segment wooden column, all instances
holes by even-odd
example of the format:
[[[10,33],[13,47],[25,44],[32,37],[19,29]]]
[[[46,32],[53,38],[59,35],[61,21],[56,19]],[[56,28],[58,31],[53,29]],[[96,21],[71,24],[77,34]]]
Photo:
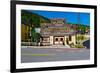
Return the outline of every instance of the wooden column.
[[[50,45],[51,45],[55,44],[52,42],[54,41],[53,36],[50,36]]]
[[[64,36],[64,44],[67,45],[67,44],[66,40],[67,36]]]

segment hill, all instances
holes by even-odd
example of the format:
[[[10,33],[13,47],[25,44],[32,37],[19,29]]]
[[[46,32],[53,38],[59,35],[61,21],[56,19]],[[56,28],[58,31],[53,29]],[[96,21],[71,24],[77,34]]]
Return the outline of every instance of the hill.
[[[42,16],[38,14],[30,12],[26,10],[21,10],[21,24],[23,24],[36,27],[40,27],[40,23],[46,23],[44,22],[48,23],[51,21],[49,19]]]

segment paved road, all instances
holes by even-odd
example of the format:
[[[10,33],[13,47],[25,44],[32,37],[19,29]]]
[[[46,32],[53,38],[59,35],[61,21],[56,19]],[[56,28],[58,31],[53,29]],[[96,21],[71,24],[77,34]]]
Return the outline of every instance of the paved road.
[[[22,48],[21,51],[21,61],[22,63],[35,62],[41,62],[56,61],[62,61],[77,60],[86,60],[90,58],[90,53],[89,49],[84,49],[78,50],[80,49],[76,50],[71,49],[67,49],[63,48],[65,49],[60,48],[56,49],[58,48],[55,49],[51,48],[40,49],[32,48]]]

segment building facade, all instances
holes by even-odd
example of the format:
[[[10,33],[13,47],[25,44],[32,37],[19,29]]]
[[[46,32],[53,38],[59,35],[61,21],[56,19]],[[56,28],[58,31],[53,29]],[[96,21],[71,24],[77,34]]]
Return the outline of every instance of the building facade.
[[[76,35],[75,37],[76,31],[76,25],[72,25],[66,24],[66,23],[65,19],[57,18],[55,19],[51,19],[51,23],[42,23],[41,25],[41,29],[40,33],[42,37],[42,42],[41,40],[42,45],[46,45],[44,46],[49,45],[63,45],[67,46],[71,44],[76,44]]]
[[[24,24],[21,24],[21,41],[24,42],[30,42],[31,40],[30,34],[31,36],[30,31],[30,30],[33,28],[29,26]]]

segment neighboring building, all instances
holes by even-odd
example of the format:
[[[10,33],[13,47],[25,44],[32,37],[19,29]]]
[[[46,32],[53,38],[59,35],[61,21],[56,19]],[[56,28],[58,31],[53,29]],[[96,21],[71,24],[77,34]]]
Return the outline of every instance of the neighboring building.
[[[42,37],[42,42],[41,40],[42,45],[66,45],[66,46],[70,44],[76,44],[76,35],[75,37],[76,31],[76,25],[67,24],[65,23],[65,19],[55,18],[57,19],[51,19],[51,23],[42,23],[41,25],[41,29],[40,33],[43,38]]]
[[[21,24],[21,41],[24,42],[30,42],[31,41],[30,34],[31,27],[27,26],[29,25]]]

